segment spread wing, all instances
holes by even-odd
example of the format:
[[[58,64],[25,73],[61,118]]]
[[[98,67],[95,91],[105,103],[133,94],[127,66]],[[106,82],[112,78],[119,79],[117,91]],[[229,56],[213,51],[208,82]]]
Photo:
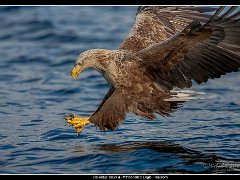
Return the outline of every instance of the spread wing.
[[[198,21],[194,21],[177,35],[161,43],[156,44],[144,49],[139,52],[145,66],[154,77],[159,84],[163,85],[169,89],[171,89],[175,86],[180,88],[189,87],[192,85],[190,80],[193,80],[200,84],[200,83],[205,82],[209,79],[218,78],[222,75],[224,75],[229,72],[239,71],[240,65],[240,12],[238,7],[220,7],[207,23],[202,24]]]
[[[126,38],[121,45],[119,49],[125,49],[134,51],[138,51],[147,47],[154,44],[158,43],[174,36],[176,33],[181,31],[189,24],[195,19],[201,20],[199,21],[205,22],[209,19],[210,15],[204,13],[213,11],[217,8],[209,7],[202,7],[200,6],[196,7],[192,7],[188,6],[184,7],[176,6],[178,7],[168,6],[140,6],[138,8],[135,23],[132,28],[130,32]]]

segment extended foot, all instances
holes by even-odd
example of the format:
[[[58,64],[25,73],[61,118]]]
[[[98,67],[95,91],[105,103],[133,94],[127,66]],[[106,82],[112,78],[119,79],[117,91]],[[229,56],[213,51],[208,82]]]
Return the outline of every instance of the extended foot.
[[[90,123],[89,120],[88,122],[89,117],[84,118],[75,116],[76,115],[71,114],[70,115],[66,115],[65,118],[66,122],[70,124],[76,129],[77,133],[80,133],[83,127]]]

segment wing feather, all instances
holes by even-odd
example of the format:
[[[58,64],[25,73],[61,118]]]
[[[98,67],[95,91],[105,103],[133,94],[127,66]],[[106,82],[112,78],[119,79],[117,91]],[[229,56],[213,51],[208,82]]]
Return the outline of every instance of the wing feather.
[[[197,21],[194,21],[180,32],[171,38],[141,50],[138,54],[141,58],[143,64],[150,69],[149,73],[154,75],[159,83],[168,82],[171,84],[170,88],[176,87],[183,88],[191,86],[190,80],[193,80],[199,84],[208,81],[208,79],[218,78],[226,73],[239,71],[240,65],[240,19],[239,8],[235,7],[231,7],[228,9],[224,7],[220,7],[212,17],[204,24]]]
[[[135,23],[132,28],[130,32],[126,38],[121,45],[119,49],[125,49],[133,51],[138,51],[147,47],[154,44],[158,43],[174,36],[176,33],[181,31],[196,18],[202,22],[206,22],[209,19],[210,15],[204,13],[213,11],[217,8],[209,7],[200,7],[180,6],[176,7],[170,6],[140,6],[137,10],[136,19]]]

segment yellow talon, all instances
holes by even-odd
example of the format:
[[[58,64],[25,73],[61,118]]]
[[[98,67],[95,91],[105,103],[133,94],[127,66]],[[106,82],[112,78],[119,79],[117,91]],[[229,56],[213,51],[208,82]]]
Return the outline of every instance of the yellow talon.
[[[77,133],[80,133],[81,132],[81,128],[75,128]]]
[[[69,115],[65,116],[65,118],[66,122],[70,124],[76,129],[77,133],[80,133],[83,127],[90,123],[88,119],[90,118],[88,117],[84,118],[75,116],[73,115]]]

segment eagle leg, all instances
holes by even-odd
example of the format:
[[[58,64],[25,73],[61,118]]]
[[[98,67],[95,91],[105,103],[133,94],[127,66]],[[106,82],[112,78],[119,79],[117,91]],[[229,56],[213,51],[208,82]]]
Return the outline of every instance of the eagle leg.
[[[83,127],[90,123],[88,119],[91,117],[84,117],[86,118],[80,117],[78,117],[72,114],[68,115],[66,115],[65,118],[66,122],[73,126],[76,130],[78,134],[80,133]]]

